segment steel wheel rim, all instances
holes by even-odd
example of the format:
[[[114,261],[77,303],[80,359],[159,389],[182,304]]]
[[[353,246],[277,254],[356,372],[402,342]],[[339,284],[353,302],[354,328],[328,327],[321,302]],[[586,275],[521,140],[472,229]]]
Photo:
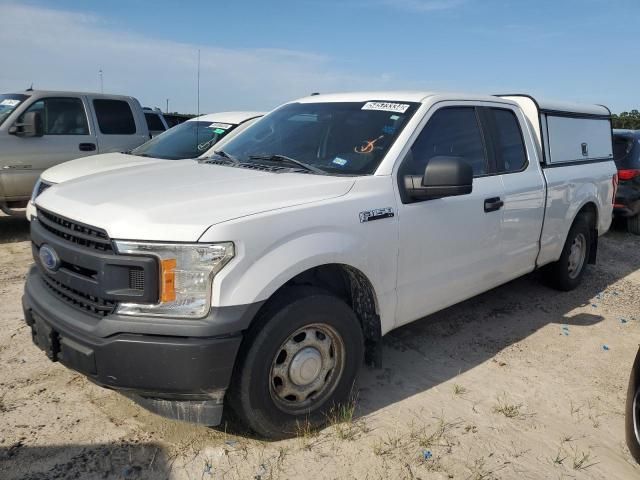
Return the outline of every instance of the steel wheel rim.
[[[586,257],[586,237],[580,232],[574,239],[573,243],[571,245],[568,260],[568,274],[571,279],[575,279],[580,273],[583,267]]]
[[[640,424],[639,426],[640,418],[640,386],[636,390],[634,397],[633,402],[632,414],[633,426],[636,442],[640,445]]]
[[[324,402],[334,391],[342,375],[345,362],[345,351],[344,342],[338,332],[331,326],[321,323],[314,323],[298,329],[285,340],[277,350],[271,363],[269,379],[269,390],[272,399],[279,409],[288,414],[309,413]]]

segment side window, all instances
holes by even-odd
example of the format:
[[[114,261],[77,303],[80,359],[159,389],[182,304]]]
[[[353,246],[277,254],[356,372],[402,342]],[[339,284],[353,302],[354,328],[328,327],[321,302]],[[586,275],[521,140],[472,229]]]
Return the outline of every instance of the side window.
[[[498,166],[498,171],[502,173],[516,172],[523,169],[527,160],[523,138],[519,123],[516,116],[513,111],[506,109],[491,108],[495,125],[496,137],[495,143]]]
[[[408,153],[403,166],[403,173],[411,175],[423,175],[430,159],[439,156],[460,157],[469,163],[473,168],[474,176],[479,176],[487,173],[487,162],[483,140],[475,109],[471,107],[448,107],[439,110],[430,118]]]
[[[85,110],[82,101],[78,98],[45,98],[37,101],[33,104],[23,113],[34,112],[39,112],[42,117],[45,135],[89,135],[89,130]],[[18,121],[22,121],[22,116]]]
[[[100,132],[107,135],[127,135],[136,133],[135,121],[130,107],[127,101],[102,99],[95,99],[93,102]]]
[[[154,131],[164,131],[165,127],[161,121],[159,115],[155,113],[145,113],[145,117],[149,130]]]

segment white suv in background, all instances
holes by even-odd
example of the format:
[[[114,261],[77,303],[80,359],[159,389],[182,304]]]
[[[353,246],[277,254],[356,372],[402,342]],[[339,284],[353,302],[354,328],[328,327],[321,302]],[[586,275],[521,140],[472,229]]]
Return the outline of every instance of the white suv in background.
[[[240,112],[223,112],[204,115],[190,119],[153,138],[142,145],[128,152],[103,154],[69,161],[51,168],[42,173],[33,190],[32,196],[27,207],[26,216],[29,221],[35,213],[34,202],[35,198],[52,185],[75,179],[84,176],[121,168],[147,164],[167,160],[178,160],[209,156],[213,153],[215,145],[224,139],[230,139],[243,130],[264,114],[263,112]]]

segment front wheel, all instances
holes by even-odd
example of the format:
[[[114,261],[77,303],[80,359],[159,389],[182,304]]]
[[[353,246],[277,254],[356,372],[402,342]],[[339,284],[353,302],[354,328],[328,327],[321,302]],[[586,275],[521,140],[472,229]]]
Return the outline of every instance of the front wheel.
[[[545,279],[551,286],[559,290],[568,291],[575,289],[581,283],[591,251],[591,234],[588,221],[582,216],[576,217],[576,219],[569,232],[561,255],[558,261],[546,266],[544,270]]]
[[[292,436],[303,425],[316,426],[326,421],[326,415],[333,406],[348,402],[363,359],[363,335],[358,319],[352,309],[341,299],[323,290],[310,287],[291,287],[281,292],[265,309],[250,330],[245,340],[229,397],[231,406],[245,423],[258,434],[270,438],[284,438]]]

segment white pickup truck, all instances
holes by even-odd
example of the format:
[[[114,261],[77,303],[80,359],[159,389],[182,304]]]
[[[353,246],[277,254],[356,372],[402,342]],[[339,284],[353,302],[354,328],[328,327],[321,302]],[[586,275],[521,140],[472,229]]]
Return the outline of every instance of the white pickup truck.
[[[45,169],[72,159],[103,153],[131,150],[149,139],[150,135],[142,108],[135,98],[126,96],[63,91],[28,90],[20,93],[0,94],[0,209],[7,214],[21,214],[12,209],[26,207],[37,178]]]
[[[550,283],[565,291],[579,286],[587,264],[595,262],[598,239],[610,226],[617,175],[612,156],[610,113],[605,107],[547,104],[526,96],[486,96],[409,92],[378,92],[311,96],[281,106],[226,143],[222,152],[205,159],[140,166],[93,175],[51,188],[36,199],[38,214],[31,227],[35,265],[29,270],[23,301],[25,318],[36,344],[52,359],[84,374],[97,384],[126,393],[147,408],[165,416],[210,425],[220,424],[224,402],[255,432],[268,437],[291,436],[298,421],[322,422],[329,407],[347,401],[363,361],[380,363],[382,337],[391,330],[543,267]]]

